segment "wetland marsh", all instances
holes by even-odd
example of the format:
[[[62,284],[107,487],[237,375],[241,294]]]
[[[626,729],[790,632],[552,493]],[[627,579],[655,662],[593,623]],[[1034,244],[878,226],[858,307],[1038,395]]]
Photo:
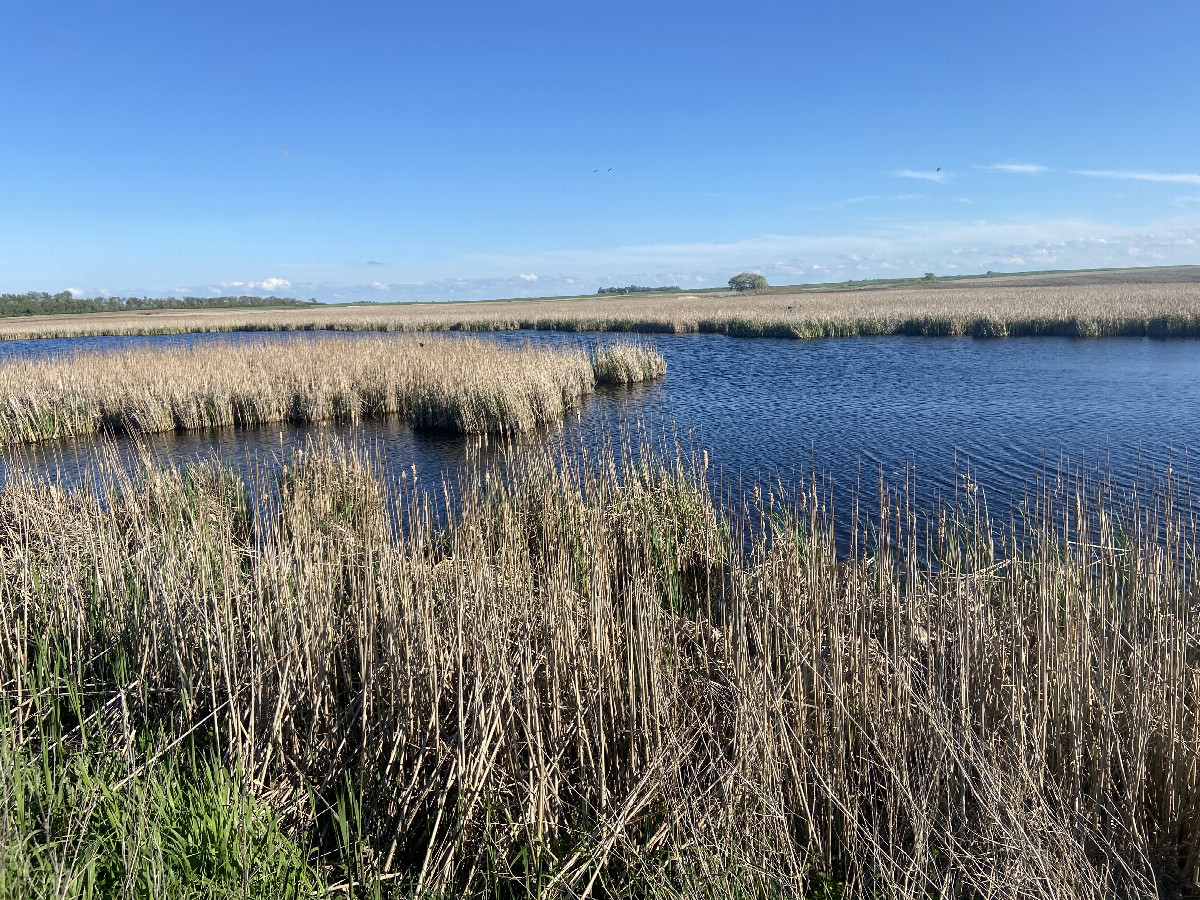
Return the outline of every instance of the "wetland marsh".
[[[0,882],[80,897],[208,891],[246,896],[818,896],[1151,896],[1200,876],[1200,615],[1188,453],[1197,440],[1200,344],[1153,340],[851,338],[808,343],[694,334],[606,353],[588,336],[542,332],[465,337],[282,334],[104,338],[0,344],[0,377],[32,399],[50,397],[53,378],[81,378],[72,396],[158,413],[155,428],[101,443],[84,427],[71,440],[9,446],[0,502],[0,676],[5,737],[0,748]],[[422,428],[400,405],[371,415],[367,387],[420,377],[508,393],[547,383],[558,413],[488,438]],[[354,414],[238,419],[235,389],[275,398],[340,380],[355,387]],[[232,411],[194,427],[176,411],[212,407]],[[254,365],[280,377],[246,385]]]
[[[1007,337],[1012,336],[1099,337],[1121,336],[1194,338],[1200,336],[1200,266],[1152,270],[1013,276],[927,285],[826,290],[797,287],[745,293],[718,291],[523,299],[497,301],[340,305],[268,310],[241,309],[165,310],[0,318],[0,341],[96,335],[136,335],[208,332],[319,330],[356,331],[516,331],[617,332],[677,334],[710,333],[740,337],[805,339],[878,335]]]

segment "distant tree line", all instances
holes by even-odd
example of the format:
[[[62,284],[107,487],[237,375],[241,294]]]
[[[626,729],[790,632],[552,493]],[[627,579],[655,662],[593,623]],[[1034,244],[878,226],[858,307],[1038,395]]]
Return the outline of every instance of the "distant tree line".
[[[681,290],[679,286],[670,286],[652,287],[644,286],[630,285],[626,287],[611,287],[598,289],[597,294],[627,294],[647,292],[677,292]]]
[[[311,306],[317,302],[315,298],[306,301],[270,296],[169,297],[165,298],[135,297],[108,297],[78,298],[66,291],[58,293],[32,292],[22,294],[0,293],[0,317],[152,310],[284,306]]]

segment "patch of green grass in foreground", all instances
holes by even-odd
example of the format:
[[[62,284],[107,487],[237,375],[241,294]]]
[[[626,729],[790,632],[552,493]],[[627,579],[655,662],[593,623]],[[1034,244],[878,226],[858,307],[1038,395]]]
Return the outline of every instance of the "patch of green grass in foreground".
[[[90,743],[76,727],[69,738],[48,733],[17,747],[11,726],[3,729],[0,749],[0,898],[52,897],[67,898],[298,898],[319,894],[324,884],[307,851],[286,835],[268,805],[254,798],[212,752],[173,751],[155,755],[149,746],[127,756],[102,750],[109,742],[94,733]],[[43,720],[53,731],[75,716],[68,714]]]

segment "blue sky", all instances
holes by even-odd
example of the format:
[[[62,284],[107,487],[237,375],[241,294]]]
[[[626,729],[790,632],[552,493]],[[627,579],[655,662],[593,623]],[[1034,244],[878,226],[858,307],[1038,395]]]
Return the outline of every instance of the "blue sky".
[[[716,285],[743,268],[761,271],[773,283],[1047,268],[1200,263],[1200,4],[1083,2],[609,3],[151,3],[0,0],[0,291],[72,289],[86,294],[274,293],[323,299],[446,299],[588,292],[614,283]]]

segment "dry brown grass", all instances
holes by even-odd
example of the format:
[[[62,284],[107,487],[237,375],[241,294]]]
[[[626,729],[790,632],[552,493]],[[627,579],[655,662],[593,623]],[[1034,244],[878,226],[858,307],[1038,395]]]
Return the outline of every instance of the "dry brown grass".
[[[1052,280],[1030,285],[1006,280],[1001,284],[982,283],[964,287],[909,288],[793,294],[676,294],[559,300],[363,306],[267,311],[244,310],[178,311],[0,319],[0,339],[116,334],[140,334],[203,331],[319,329],[379,331],[552,329],[575,331],[689,332],[708,331],[745,336],[811,337],[865,334],[901,334],[1002,336],[1010,334],[1060,334],[1074,336],[1133,334],[1200,336],[1200,283],[1062,283]]]
[[[636,343],[622,341],[604,345],[596,350],[592,356],[593,367],[598,382],[610,384],[632,384],[652,380],[666,374],[666,361],[654,348],[648,348]]]
[[[0,367],[0,445],[93,434],[104,430],[143,433],[277,422],[356,421],[362,417],[397,415],[417,426],[469,433],[526,431],[544,423],[557,422],[600,382],[622,383],[665,373],[665,363],[653,349],[626,343],[599,348],[593,363],[581,349],[506,348],[472,339],[425,339],[369,336],[245,344],[205,343],[190,349],[143,349],[110,353],[82,353],[63,358],[13,362]],[[613,365],[621,359],[630,370]]]
[[[87,755],[117,760],[135,783],[149,762],[183,745],[221,762],[312,851],[331,881],[369,897],[372,883],[403,896],[1074,898],[1153,897],[1200,879],[1200,661],[1194,539],[1161,496],[1126,508],[1100,486],[1077,485],[1026,510],[1025,526],[1001,538],[978,504],[947,511],[918,550],[916,522],[900,507],[882,510],[874,539],[837,558],[821,495],[765,496],[729,520],[711,502],[702,466],[632,467],[534,455],[467,476],[453,520],[441,527],[410,479],[390,483],[366,459],[318,447],[294,457],[276,481],[247,483],[216,469],[111,471],[106,484],[72,493],[19,478],[0,490],[0,702],[9,745],[0,755],[0,797],[6,808],[40,770],[68,773]],[[54,790],[20,794],[29,815],[0,817],[0,860],[10,872],[47,871],[63,891],[86,880],[90,794],[112,786],[76,790],[71,816],[56,826]]]

